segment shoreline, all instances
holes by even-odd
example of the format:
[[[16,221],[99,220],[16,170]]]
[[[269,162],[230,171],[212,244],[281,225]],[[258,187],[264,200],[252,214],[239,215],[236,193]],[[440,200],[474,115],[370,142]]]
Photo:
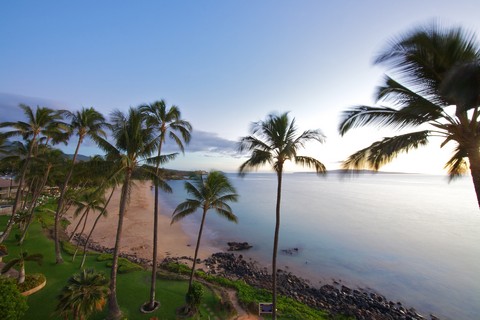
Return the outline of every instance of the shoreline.
[[[122,238],[120,248],[122,253],[144,259],[152,260],[153,236],[153,219],[154,197],[150,182],[140,181],[135,181],[130,197],[130,202],[125,213]],[[180,223],[170,225],[170,218],[162,212],[162,204],[159,203],[160,211],[158,215],[158,260],[160,261],[169,256],[193,256],[196,242],[196,235],[188,235]],[[115,237],[117,228],[120,194],[120,188],[116,189],[107,208],[108,215],[100,219],[89,241],[106,248],[113,248],[115,244]],[[222,249],[213,247],[207,242],[203,241],[199,249],[199,258],[204,259]],[[65,232],[70,236],[81,216],[74,217],[75,208],[71,207],[64,216],[71,222]],[[86,237],[90,231],[98,212],[89,214],[83,236]],[[83,222],[76,232],[78,236],[83,226]],[[106,191],[107,197],[111,191]]]
[[[324,308],[335,312],[346,311],[351,313],[355,310],[363,312],[362,305],[375,305],[376,310],[383,308],[384,313],[387,309],[393,312],[410,312],[400,304],[389,301],[376,290],[353,283],[344,282],[339,279],[326,279],[315,284],[309,279],[308,274],[295,269],[289,270],[286,265],[287,270],[283,270],[280,274],[285,277],[284,284],[295,282],[298,286],[278,291],[283,294],[308,304],[317,308]],[[153,204],[154,198],[153,191],[149,182],[136,181],[132,189],[130,202],[124,220],[123,234],[120,251],[120,256],[146,266],[152,266],[153,218]],[[188,265],[193,259],[196,237],[195,226],[190,222],[171,225],[169,216],[161,210],[172,210],[160,200],[158,243],[158,258],[159,264],[168,260],[182,261]],[[100,219],[90,241],[89,248],[101,252],[108,252],[113,251],[118,220],[118,212],[120,196],[120,189],[116,189],[108,208],[108,216]],[[247,251],[235,251],[234,260],[238,260],[229,276],[238,277],[245,277],[242,273],[242,266],[248,266],[251,278],[260,280],[251,284],[265,287],[271,277],[268,263],[262,263],[262,260]],[[199,251],[199,259],[207,263],[216,257],[232,253],[226,253],[227,249],[226,243],[220,243],[204,236]],[[73,218],[74,209],[70,208],[65,217],[72,222],[67,228],[67,234],[70,235],[80,217]],[[83,236],[76,236],[75,239],[85,239],[98,212],[89,216]],[[345,304],[344,300],[340,301],[342,305],[332,303],[332,297],[342,297],[348,300],[360,302],[357,304]],[[321,296],[330,297],[326,300]],[[227,261],[233,259],[229,257]]]

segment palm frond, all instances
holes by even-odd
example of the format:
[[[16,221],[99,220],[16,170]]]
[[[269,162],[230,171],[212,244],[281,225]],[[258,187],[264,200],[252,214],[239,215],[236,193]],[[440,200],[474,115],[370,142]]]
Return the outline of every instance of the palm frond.
[[[324,164],[318,160],[312,157],[301,156],[297,156],[293,159],[295,163],[304,167],[312,168],[312,166],[315,170],[317,174],[325,174],[326,172],[326,168]]]
[[[390,162],[401,153],[407,153],[411,150],[427,144],[430,131],[426,130],[424,131],[414,132],[392,137],[388,137],[374,143],[368,147],[360,150],[348,157],[348,159],[342,163],[342,168],[348,170],[362,169],[365,168],[377,170],[382,166]]]
[[[468,154],[465,148],[457,146],[451,158],[447,162],[444,167],[444,168],[448,170],[449,178],[450,181],[460,177],[468,172],[468,165],[465,159],[467,158]]]

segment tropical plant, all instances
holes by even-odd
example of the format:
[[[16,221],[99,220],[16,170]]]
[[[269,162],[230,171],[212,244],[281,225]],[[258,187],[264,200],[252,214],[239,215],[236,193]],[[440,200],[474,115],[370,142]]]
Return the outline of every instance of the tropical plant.
[[[354,128],[372,125],[380,128],[387,127],[395,129],[418,129],[379,140],[349,156],[343,164],[344,169],[358,169],[366,167],[377,171],[382,165],[390,162],[400,154],[428,144],[430,136],[443,138],[442,147],[451,142],[455,145],[453,154],[445,166],[451,179],[466,173],[469,165],[478,201],[480,206],[480,140],[478,100],[478,86],[476,96],[467,95],[465,90],[473,91],[463,86],[463,81],[470,83],[472,79],[465,71],[464,66],[476,62],[480,59],[480,47],[474,35],[460,28],[451,28],[443,29],[434,23],[413,30],[395,39],[375,58],[375,64],[385,65],[393,76],[385,76],[384,84],[377,89],[376,98],[378,103],[389,103],[394,106],[357,106],[343,112],[342,119],[339,126],[339,131],[342,136]],[[455,105],[453,113],[448,109],[449,105]]]
[[[33,219],[35,210],[39,199],[43,191],[46,186],[51,173],[52,169],[60,166],[64,164],[65,158],[63,152],[57,149],[54,149],[49,146],[40,146],[41,153],[40,151],[35,159],[35,170],[30,170],[37,174],[39,179],[35,186],[32,190],[32,198],[29,205],[28,209],[27,220],[21,236],[19,242],[20,245],[22,245],[28,231],[28,229]]]
[[[70,169],[67,173],[65,180],[61,187],[55,216],[54,237],[55,245],[56,263],[58,264],[63,263],[61,252],[59,237],[60,218],[63,212],[64,208],[65,195],[68,188],[68,184],[72,175],[80,147],[84,140],[87,136],[91,138],[95,141],[99,138],[106,137],[106,133],[105,131],[109,126],[102,114],[97,111],[93,108],[82,108],[82,110],[74,113],[67,112],[65,114],[67,118],[71,118],[70,128],[70,132],[78,137],[78,140],[72,160],[72,163]]]
[[[106,202],[104,195],[103,190],[98,191],[97,189],[92,192],[86,192],[81,199],[81,201],[79,201],[74,204],[77,208],[74,214],[79,215],[84,210],[84,220],[82,228],[79,235],[78,235],[76,248],[71,261],[74,261],[80,245],[80,239],[84,233],[88,218],[90,212],[94,213],[95,211],[102,212],[105,210]]]
[[[188,143],[190,140],[192,127],[189,122],[181,119],[181,112],[177,106],[172,106],[168,108],[164,100],[160,100],[148,105],[143,105],[138,108],[146,115],[147,126],[155,128],[155,139],[158,143],[157,150],[157,157],[154,161],[155,173],[155,177],[160,177],[160,158],[162,154],[162,149],[167,137],[174,141],[181,151],[184,152],[184,147],[183,143]],[[158,246],[158,216],[159,212],[158,199],[159,186],[165,191],[171,192],[171,188],[164,182],[154,178],[154,180],[154,211],[153,240],[152,269],[150,293],[150,299],[148,305],[144,309],[154,310],[158,304],[155,300],[156,283]]]
[[[122,174],[123,177],[119,208],[119,216],[111,270],[110,291],[108,302],[109,316],[110,319],[119,319],[122,315],[118,304],[116,290],[119,252],[122,236],[123,222],[129,199],[130,192],[132,185],[132,173],[140,168],[140,162],[152,155],[155,150],[155,144],[153,141],[153,130],[146,125],[144,114],[135,108],[130,108],[127,116],[118,110],[114,111],[111,116],[113,145],[103,139],[98,140],[99,146],[107,152],[107,160],[115,162],[114,166],[117,170],[112,174],[112,178]]]
[[[190,275],[188,288],[186,298],[191,294],[193,278],[198,255],[199,248],[206,217],[208,210],[213,209],[219,215],[233,222],[237,223],[237,218],[228,204],[228,202],[237,202],[238,196],[235,189],[227,177],[222,172],[216,171],[212,171],[205,177],[201,174],[194,177],[192,182],[187,181],[184,186],[187,192],[193,198],[188,198],[177,206],[173,213],[172,220],[172,224],[194,213],[198,210],[202,210],[202,217],[195,250],[193,263]],[[195,310],[186,310],[188,312]]]
[[[22,319],[28,307],[25,297],[21,295],[15,283],[12,279],[4,277],[0,277],[0,319],[11,320],[18,320]]]
[[[21,136],[24,140],[29,142],[29,148],[22,166],[19,172],[19,176],[17,190],[12,208],[11,218],[10,218],[5,230],[0,237],[0,243],[2,243],[9,235],[14,223],[14,217],[20,204],[26,175],[34,150],[37,146],[38,140],[45,136],[50,134],[55,131],[62,131],[64,128],[62,121],[62,117],[60,113],[51,109],[43,107],[37,107],[35,111],[29,106],[21,104],[20,107],[26,117],[26,121],[8,122],[0,123],[0,128],[12,128],[12,129],[1,134],[5,138]]]
[[[243,137],[238,144],[238,149],[240,152],[249,151],[250,157],[239,167],[239,174],[242,176],[250,170],[258,168],[265,165],[270,165],[276,173],[277,181],[276,216],[272,261],[272,269],[273,319],[276,319],[277,293],[277,258],[280,222],[280,214],[282,187],[282,179],[285,162],[292,161],[298,165],[314,168],[317,174],[322,174],[326,172],[325,165],[313,157],[297,155],[299,149],[304,148],[306,143],[313,140],[323,144],[325,138],[320,130],[307,130],[300,134],[295,124],[295,119],[290,120],[287,112],[280,115],[270,114],[266,120],[253,123],[251,130],[252,135]]]
[[[34,261],[41,265],[43,260],[43,255],[39,254],[34,254],[30,255],[26,252],[21,251],[18,258],[14,258],[4,265],[1,271],[2,274],[7,272],[12,268],[17,265],[19,266],[18,283],[19,284],[23,283],[25,280],[25,262],[28,261]]]
[[[67,319],[71,316],[75,319],[87,319],[90,315],[96,311],[100,311],[104,308],[109,290],[108,287],[108,281],[102,273],[98,273],[91,269],[85,269],[78,273],[68,279],[68,283],[63,289],[61,294],[58,298],[59,300],[56,311],[59,315]]]

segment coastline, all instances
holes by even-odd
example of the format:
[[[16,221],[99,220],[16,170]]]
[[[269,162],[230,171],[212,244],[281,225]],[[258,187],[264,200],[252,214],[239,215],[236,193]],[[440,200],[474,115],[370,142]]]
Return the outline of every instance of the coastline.
[[[149,260],[152,260],[153,234],[153,219],[154,197],[150,182],[136,181],[132,188],[130,200],[124,219],[123,232],[120,249],[123,254]],[[170,218],[161,211],[164,207],[160,201],[159,205],[158,226],[158,258],[160,262],[167,257],[193,256],[196,242],[196,234],[188,234],[184,229],[181,223],[170,225]],[[113,248],[115,244],[115,238],[117,227],[120,196],[120,188],[116,189],[107,208],[108,215],[100,219],[92,235],[90,242],[102,247]],[[206,241],[202,241],[199,251],[199,259],[205,259],[215,252],[223,250],[212,246]],[[75,208],[70,208],[64,217],[72,223],[65,229],[68,235],[72,233],[80,217],[74,217]],[[83,234],[85,238],[90,231],[98,212],[90,213]],[[79,234],[83,223],[75,233]],[[111,190],[106,193],[108,197]]]

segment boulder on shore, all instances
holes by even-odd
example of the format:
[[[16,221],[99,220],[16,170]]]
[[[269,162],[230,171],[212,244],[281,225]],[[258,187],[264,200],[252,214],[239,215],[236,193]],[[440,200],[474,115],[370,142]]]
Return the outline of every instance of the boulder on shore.
[[[237,251],[246,250],[252,248],[252,244],[251,246],[248,242],[229,242],[227,243],[229,247],[228,251]]]

